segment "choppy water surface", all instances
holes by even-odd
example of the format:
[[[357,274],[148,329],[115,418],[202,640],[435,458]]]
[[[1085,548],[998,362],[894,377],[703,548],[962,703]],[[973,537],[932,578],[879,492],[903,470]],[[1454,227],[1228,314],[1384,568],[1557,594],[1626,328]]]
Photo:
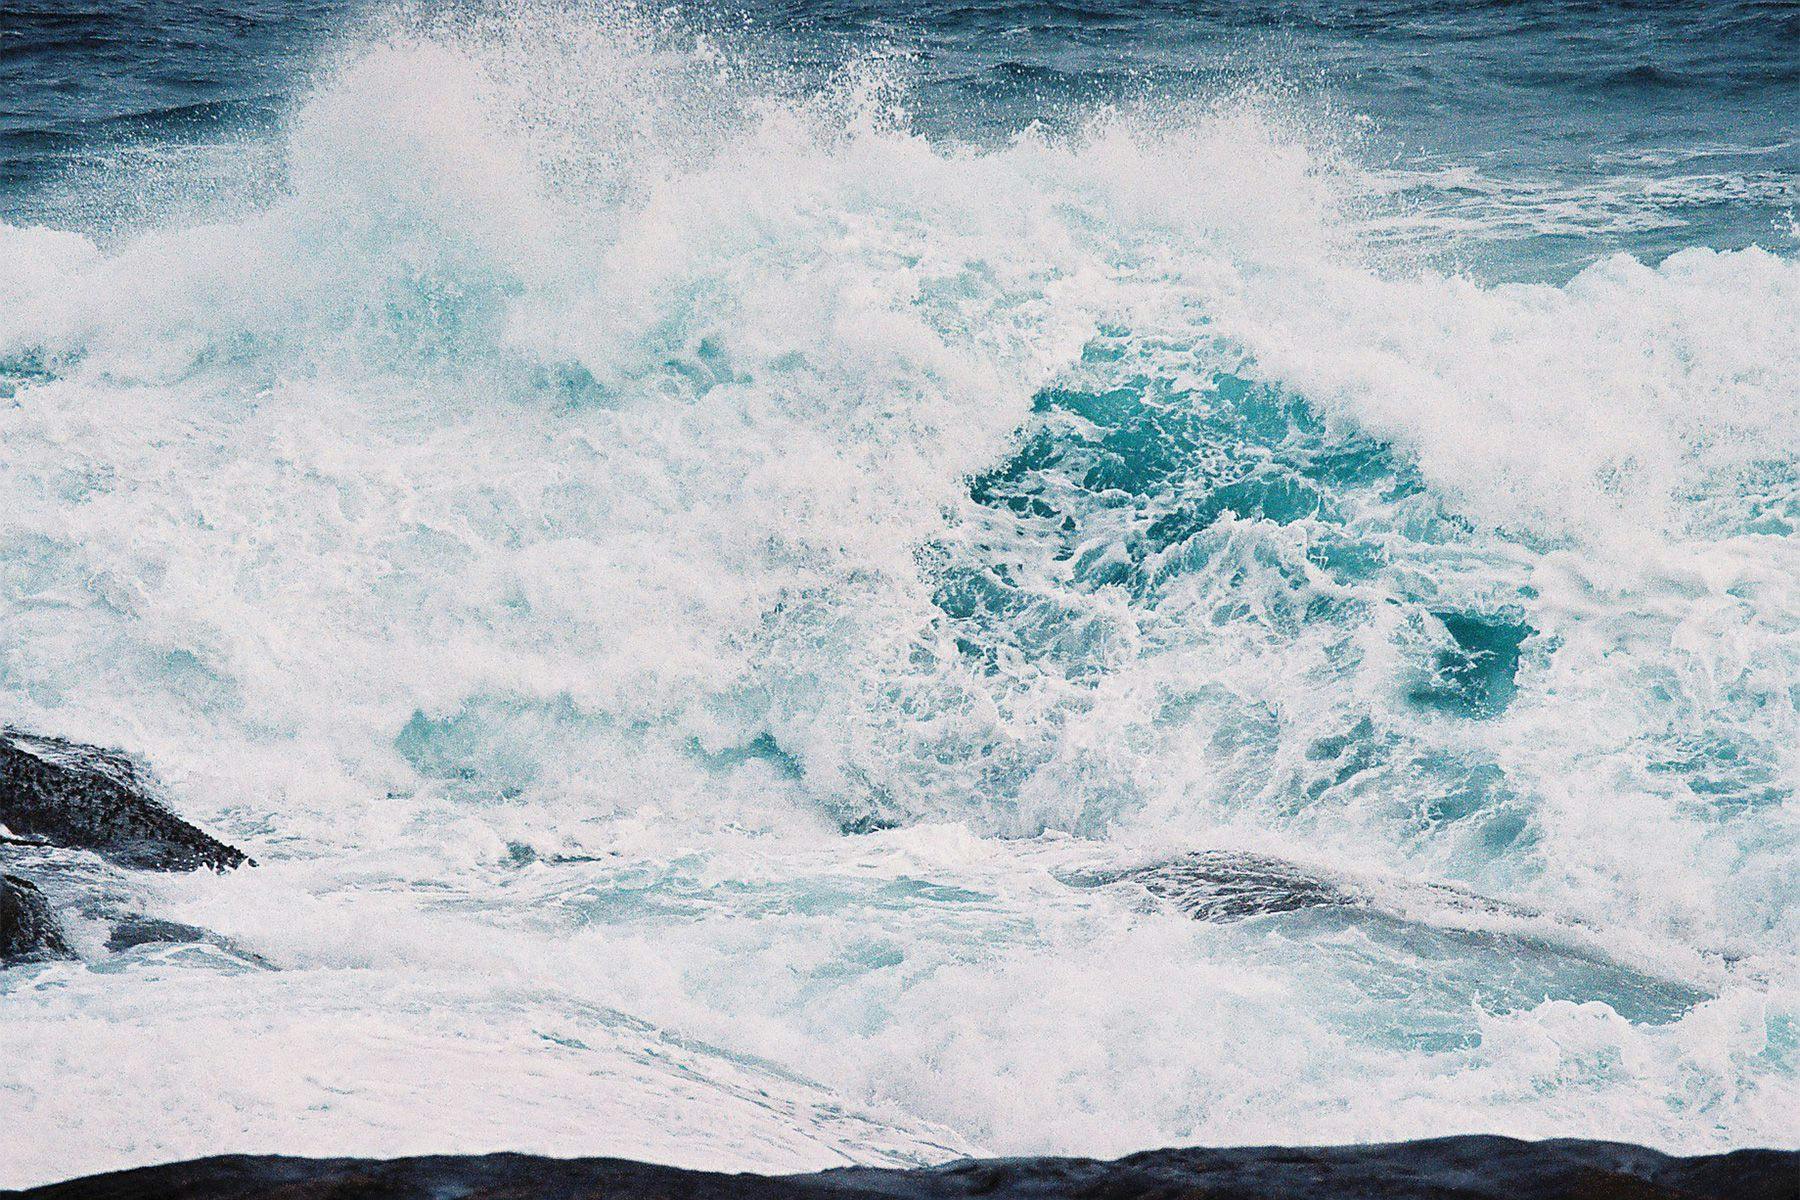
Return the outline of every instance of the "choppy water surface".
[[[126,881],[149,911],[220,935],[0,975],[0,1186],[223,1149],[345,1154],[510,1148],[772,1169],[1036,1151],[1112,1154],[1156,1144],[1384,1139],[1469,1130],[1627,1138],[1678,1150],[1800,1142],[1796,784],[1800,771],[1800,260],[1800,26],[1787,6],[1465,5],[783,5],[704,13],[528,5],[472,12],[146,3],[102,12],[31,0],[0,17],[0,689],[15,724],[126,748],[152,763],[189,813],[263,862],[229,876]]]

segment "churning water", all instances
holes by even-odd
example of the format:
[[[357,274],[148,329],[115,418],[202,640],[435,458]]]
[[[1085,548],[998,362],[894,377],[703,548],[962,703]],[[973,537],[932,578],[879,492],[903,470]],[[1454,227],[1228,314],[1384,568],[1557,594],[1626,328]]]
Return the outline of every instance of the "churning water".
[[[1381,1139],[1464,1131],[1620,1137],[1678,1150],[1800,1142],[1800,808],[1800,257],[1800,20],[1784,5],[1447,4],[772,4],[709,14],[531,4],[454,13],[151,1],[114,14],[27,0],[0,18],[0,703],[19,726],[126,748],[152,765],[187,814],[262,860],[232,875],[125,880],[147,910],[219,936],[0,974],[0,1186],[221,1149],[343,1154],[512,1148],[742,1168],[932,1161],[970,1152],[1117,1153],[1159,1144]],[[1251,864],[1256,904],[1207,864]]]

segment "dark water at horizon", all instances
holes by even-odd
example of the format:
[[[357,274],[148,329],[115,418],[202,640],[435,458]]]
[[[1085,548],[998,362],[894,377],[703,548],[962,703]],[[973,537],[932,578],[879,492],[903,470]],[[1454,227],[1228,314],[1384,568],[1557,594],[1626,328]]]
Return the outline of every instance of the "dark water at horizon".
[[[1070,128],[1104,105],[1142,105],[1258,89],[1277,94],[1325,139],[1391,179],[1388,200],[1461,237],[1454,265],[1492,277],[1562,277],[1616,249],[1654,260],[1688,244],[1723,249],[1792,244],[1800,153],[1800,6],[1775,0],[1680,5],[1618,2],[1476,3],[1412,0],[1347,3],[757,3],[738,0],[690,20],[745,54],[779,63],[789,87],[805,89],[862,55],[893,56],[916,128],[938,139],[993,144],[1030,125]],[[215,195],[249,199],[279,186],[281,159],[219,153],[220,145],[266,144],[355,30],[379,29],[392,10],[357,0],[274,0],[255,4],[158,1],[115,5],[14,0],[0,29],[0,214],[14,220],[101,227],[165,214],[177,175],[190,203],[196,175],[211,179]]]

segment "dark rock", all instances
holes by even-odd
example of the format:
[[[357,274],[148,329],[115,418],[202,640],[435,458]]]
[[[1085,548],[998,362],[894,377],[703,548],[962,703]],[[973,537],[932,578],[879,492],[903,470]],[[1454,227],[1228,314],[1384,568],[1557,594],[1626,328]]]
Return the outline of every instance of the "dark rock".
[[[34,736],[7,726],[0,729],[0,823],[16,836],[57,847],[88,850],[122,866],[163,870],[228,869],[249,861],[242,852],[221,842],[176,816],[158,797],[150,775],[124,754],[55,738]]]
[[[1151,864],[1075,872],[1062,877],[1065,882],[1082,888],[1135,883],[1165,905],[1203,921],[1225,921],[1318,908],[1365,908],[1382,903],[1383,892],[1403,891],[1445,911],[1526,918],[1542,916],[1534,910],[1440,882],[1402,883],[1369,879],[1334,878],[1318,870],[1270,856],[1238,851],[1206,850]]]
[[[1324,879],[1284,860],[1242,852],[1202,851],[1168,862],[1067,876],[1066,881],[1076,886],[1096,887],[1117,883],[1134,883],[1175,908],[1200,920],[1224,921],[1311,908],[1359,904],[1360,898],[1343,886]]]
[[[14,875],[0,875],[0,966],[23,962],[72,958],[73,954],[63,931],[40,890],[30,880]]]
[[[274,964],[262,956],[239,945],[235,940],[204,928],[142,914],[132,914],[115,919],[106,942],[106,949],[115,954],[147,946],[193,946],[209,948],[240,966],[269,970],[275,969]]]
[[[192,944],[207,940],[208,932],[198,927],[154,917],[135,915],[119,920],[110,931],[106,945],[109,951],[118,952],[149,944]]]
[[[1604,1002],[1634,1024],[1673,1021],[1710,994],[1678,978],[1658,976],[1609,957],[1591,931],[1520,905],[1442,883],[1334,874],[1267,856],[1214,849],[1155,863],[1094,869],[1060,876],[1076,887],[1140,889],[1156,907],[1176,911],[1200,921],[1283,920],[1287,935],[1309,939],[1320,954],[1332,954],[1334,936],[1354,929],[1361,954],[1381,949],[1429,974],[1433,986],[1446,994],[1459,991],[1491,1011],[1509,1011],[1551,999]],[[1437,1049],[1459,1044],[1462,1035],[1445,1026]]]
[[[652,1200],[742,1198],[946,1200],[979,1195],[1004,1200],[1076,1197],[1106,1200],[1190,1197],[1200,1200],[1796,1200],[1800,1195],[1800,1153],[1760,1149],[1681,1159],[1629,1144],[1572,1140],[1529,1142],[1490,1136],[1465,1136],[1404,1143],[1338,1147],[1159,1150],[1109,1162],[1080,1159],[1030,1158],[969,1161],[918,1169],[850,1168],[786,1177],[717,1174],[613,1159],[556,1159],[507,1154],[378,1160],[224,1156],[78,1179],[0,1197],[37,1200],[530,1200]]]

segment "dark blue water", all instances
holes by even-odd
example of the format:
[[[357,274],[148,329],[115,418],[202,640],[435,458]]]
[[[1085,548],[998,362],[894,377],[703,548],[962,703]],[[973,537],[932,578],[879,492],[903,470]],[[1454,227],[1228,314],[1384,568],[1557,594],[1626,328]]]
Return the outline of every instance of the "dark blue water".
[[[1789,246],[1800,168],[1800,7],[1782,0],[1735,0],[1687,5],[1652,3],[1455,2],[1251,3],[740,3],[682,17],[737,51],[778,66],[791,87],[806,88],[849,60],[873,51],[898,56],[915,127],[935,138],[993,144],[1028,126],[1070,127],[1104,105],[1133,107],[1254,88],[1280,94],[1299,116],[1366,166],[1392,172],[1382,203],[1413,220],[1395,220],[1394,239],[1431,242],[1433,253],[1488,277],[1558,278],[1615,249],[1654,259],[1682,246]],[[157,1],[112,5],[13,0],[0,23],[0,214],[9,219],[99,227],[142,221],[194,203],[197,176],[209,179],[213,199],[248,201],[279,185],[280,156],[246,157],[240,147],[267,143],[332,48],[389,10],[340,0],[221,4]]]

